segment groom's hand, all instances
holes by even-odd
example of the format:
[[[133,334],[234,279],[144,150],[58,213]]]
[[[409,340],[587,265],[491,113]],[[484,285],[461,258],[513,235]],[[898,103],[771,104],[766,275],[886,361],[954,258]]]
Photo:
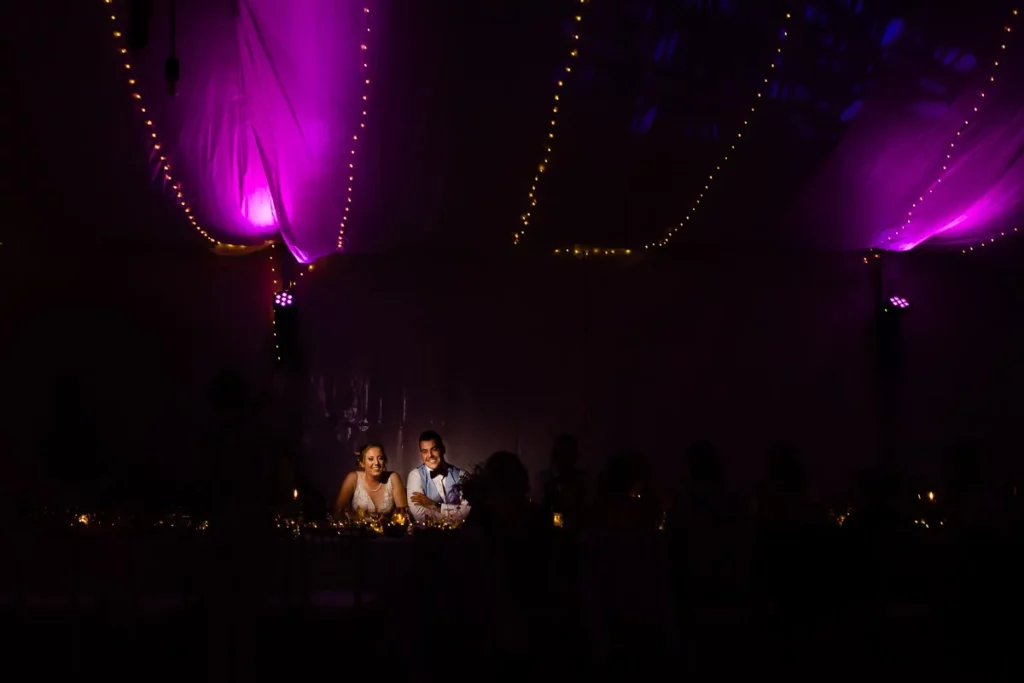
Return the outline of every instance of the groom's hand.
[[[439,505],[430,499],[425,494],[418,492],[411,493],[410,499],[413,504],[430,509],[436,509]]]

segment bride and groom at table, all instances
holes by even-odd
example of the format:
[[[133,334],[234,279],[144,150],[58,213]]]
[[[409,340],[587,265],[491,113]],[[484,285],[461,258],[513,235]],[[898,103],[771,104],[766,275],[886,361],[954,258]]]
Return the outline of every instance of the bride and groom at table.
[[[386,514],[408,508],[417,523],[444,517],[465,518],[469,511],[460,490],[465,471],[448,463],[445,458],[446,451],[442,436],[431,430],[422,433],[418,441],[421,464],[410,472],[404,484],[398,473],[387,471],[387,455],[380,443],[370,443],[362,447],[357,454],[357,469],[346,476],[336,500],[334,511],[339,514],[357,513]]]

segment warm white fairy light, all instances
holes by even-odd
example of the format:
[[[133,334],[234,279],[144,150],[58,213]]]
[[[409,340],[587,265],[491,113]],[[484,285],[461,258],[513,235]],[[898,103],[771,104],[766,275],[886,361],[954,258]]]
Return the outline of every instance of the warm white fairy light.
[[[956,148],[957,138],[961,136],[971,123],[971,119],[976,117],[982,106],[987,104],[985,88],[979,90],[969,118],[965,119],[958,127],[948,145],[945,156],[935,179],[927,189],[911,205],[903,224],[894,230],[893,234],[887,237],[887,244],[897,238],[911,225],[914,213],[941,184],[952,163],[952,156]],[[997,58],[993,60],[987,83],[994,83],[996,79],[996,73],[1000,65],[1000,58],[1007,47],[1009,35],[1012,31],[1013,26],[1008,24],[1003,26],[1000,32],[1000,44]],[[998,237],[992,236],[977,245],[982,247],[995,241]],[[1011,24],[1015,23],[1018,16],[1018,9],[1013,9],[1011,13]],[[962,253],[967,253],[974,250],[974,246],[963,248]],[[1007,235],[1005,231],[1000,233],[999,237]],[[1014,227],[1011,232],[1017,232],[1018,228]]]
[[[572,256],[578,258],[584,258],[602,256],[617,256],[630,255],[634,252],[632,249],[620,247],[613,248],[590,246],[577,244],[571,247],[554,249],[554,254]]]
[[[273,311],[271,318],[275,357],[277,361],[281,362],[281,357],[280,340],[278,336],[278,332],[276,326],[276,311]],[[276,249],[276,245],[272,245],[270,251],[270,261],[274,292],[278,291],[280,282],[274,257]]]
[[[108,16],[113,27],[112,32],[116,48],[123,61],[123,67],[128,75],[127,82],[130,87],[131,96],[147,130],[149,143],[153,158],[156,160],[166,186],[172,188],[174,201],[181,209],[186,219],[201,236],[211,244],[219,248],[234,249],[244,249],[244,246],[226,244],[214,238],[199,221],[193,208],[184,196],[181,183],[172,174],[172,169],[156,130],[151,114],[144,105],[136,74],[133,70],[132,64],[128,59],[128,49],[124,31],[118,29],[118,16],[111,12]],[[102,0],[109,10],[114,0]]]
[[[678,231],[692,221],[701,202],[709,192],[712,184],[721,174],[722,169],[730,162],[744,133],[748,130],[764,96],[763,89],[770,82],[770,78],[765,76],[761,87],[741,121],[741,128],[730,144],[729,148],[705,180],[702,188],[698,192],[693,204],[679,224],[665,231],[661,239],[644,245],[644,249],[666,246]],[[606,255],[629,256],[636,252],[632,249],[621,247],[612,248],[575,245],[570,247],[555,249],[554,253],[558,255],[570,255],[580,257]],[[772,70],[779,68],[779,59],[789,34],[788,28],[792,15],[787,12],[784,16],[782,28],[779,35],[779,40],[768,68]],[[536,204],[536,184],[539,179],[539,174],[534,179],[535,183],[531,190],[530,197],[532,204]],[[522,217],[524,229],[531,214],[527,213]],[[525,230],[521,230],[516,236],[517,240]]]
[[[359,125],[352,137],[349,159],[345,202],[343,208],[343,215],[339,225],[336,246],[337,250],[343,250],[345,245],[345,232],[347,224],[351,216],[351,209],[353,202],[353,189],[355,178],[355,158],[361,137],[365,133],[369,104],[369,94],[371,82],[369,72],[369,43],[371,30],[370,21],[370,7],[363,7],[363,13],[365,25],[363,41],[360,45],[360,62],[362,70],[361,109]]]
[[[536,169],[527,196],[527,208],[520,218],[521,227],[513,234],[513,243],[517,245],[521,243],[527,232],[532,217],[532,213],[538,202],[538,190],[543,174],[548,171],[554,144],[556,127],[560,110],[561,98],[567,78],[571,75],[574,63],[579,55],[580,31],[583,20],[582,7],[573,16],[574,25],[568,55],[561,74],[555,83],[555,90],[551,107],[550,117],[544,141],[544,149],[541,160]],[[586,5],[589,0],[579,0],[579,5]]]
[[[1005,25],[1000,33],[1000,42],[999,55],[1001,56],[1007,49],[1007,45],[1017,21],[1019,14],[1018,9],[1013,9],[1011,12],[1010,24]],[[1000,231],[999,236],[991,236],[986,240],[980,242],[975,246],[983,247],[994,242],[997,238],[1006,237],[1007,231]],[[999,65],[999,61],[997,58],[993,63],[992,75],[990,75],[989,82],[995,82],[995,71]],[[975,245],[971,245],[961,250],[965,254],[974,251]],[[985,97],[984,91],[979,92],[979,105],[981,99]],[[1016,233],[1020,228],[1012,226],[1011,233]],[[979,107],[975,105],[974,112],[978,111]]]
[[[720,177],[723,168],[732,160],[737,148],[750,125],[760,106],[764,94],[763,90],[771,80],[766,76],[754,99],[742,119],[740,128],[725,154],[708,175],[689,210],[678,224],[666,230],[661,239],[644,245],[645,250],[656,247],[663,247],[669,244],[680,228],[686,227],[693,219],[701,202],[709,192],[713,181]],[[791,14],[787,12],[784,16],[783,25],[779,35],[779,41],[773,54],[772,60],[768,66],[769,70],[776,70],[779,66],[779,59],[783,52],[783,47],[788,36],[788,29],[791,18]]]

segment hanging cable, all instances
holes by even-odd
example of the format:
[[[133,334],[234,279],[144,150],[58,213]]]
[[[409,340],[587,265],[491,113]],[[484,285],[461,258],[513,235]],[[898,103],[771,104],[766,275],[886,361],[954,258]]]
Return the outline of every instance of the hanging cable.
[[[169,13],[169,37],[170,53],[168,58],[165,63],[165,77],[167,84],[168,92],[171,96],[175,96],[177,92],[178,83],[180,79],[180,63],[176,56],[176,0],[170,0]]]

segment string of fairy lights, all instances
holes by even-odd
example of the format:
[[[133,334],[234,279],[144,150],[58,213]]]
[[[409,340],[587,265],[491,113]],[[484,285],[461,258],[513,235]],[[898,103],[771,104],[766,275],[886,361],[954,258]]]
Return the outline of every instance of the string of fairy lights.
[[[577,244],[567,248],[558,248],[553,251],[557,255],[568,255],[580,258],[584,258],[592,256],[600,256],[631,255],[634,250],[627,248],[610,248]]]
[[[113,0],[102,0],[112,26],[112,33],[117,51],[122,59],[123,68],[126,72],[130,95],[137,111],[147,129],[149,146],[152,158],[156,161],[166,186],[171,189],[175,203],[180,207],[186,219],[204,240],[219,249],[231,250],[247,248],[243,246],[228,244],[215,239],[200,222],[193,208],[184,195],[181,182],[174,177],[171,166],[151,115],[144,103],[140,89],[137,75],[128,56],[128,46],[125,33],[113,6]]]
[[[527,208],[520,218],[520,227],[513,235],[513,244],[518,245],[526,235],[533,212],[538,202],[538,196],[541,179],[550,166],[562,95],[567,79],[572,74],[573,64],[579,56],[580,30],[584,18],[583,8],[590,0],[579,0],[579,6],[572,18],[575,23],[571,37],[571,44],[566,61],[555,84],[549,122],[545,136],[544,149],[541,160],[536,169],[527,196]]]
[[[272,275],[275,307],[272,307],[271,315],[272,331],[272,336],[274,347],[274,357],[279,364],[282,360],[282,354],[281,341],[277,324],[277,312],[276,305],[282,296],[288,295],[288,289],[291,283],[286,283],[286,287],[282,288],[282,284],[284,276],[283,272],[279,274],[276,259],[275,261],[276,243],[269,249],[269,261]],[[289,301],[292,299],[289,294]]]
[[[353,189],[355,178],[355,158],[361,134],[365,133],[369,104],[369,94],[371,82],[369,71],[369,43],[371,30],[370,21],[370,7],[363,7],[364,25],[364,37],[360,45],[360,62],[362,70],[361,111],[358,129],[352,136],[348,169],[347,195],[343,209],[343,216],[339,226],[337,238],[337,250],[343,250],[345,246],[345,231],[348,222],[353,201]]]
[[[423,531],[453,531],[461,528],[461,521],[456,518],[429,518],[417,523],[406,511],[376,514],[360,510],[350,515],[305,516],[299,509],[273,515],[273,528],[297,537],[344,535],[395,536],[410,536]],[[55,526],[82,529],[131,530],[160,530],[170,533],[195,532],[204,533],[216,528],[216,523],[185,512],[170,513],[155,519],[141,518],[113,513],[69,511],[42,514],[37,521]],[[296,488],[294,496],[293,508],[298,505],[299,493]]]
[[[690,207],[679,223],[665,230],[661,238],[643,245],[645,250],[667,246],[680,229],[685,227],[692,222],[702,202],[711,191],[713,182],[721,177],[723,169],[733,160],[738,146],[743,140],[761,106],[772,73],[780,67],[780,61],[786,41],[789,36],[789,26],[792,15],[786,11],[772,58],[750,105],[744,113],[739,129],[731,140],[728,148],[708,175]],[[557,248],[553,251],[557,255],[566,255],[581,258],[593,256],[629,256],[635,253],[634,249],[623,247],[607,247],[575,245],[569,247]],[[539,167],[529,194],[532,206],[536,205],[536,186],[547,165],[546,157]],[[516,244],[524,231],[530,217],[529,211],[521,217],[523,228],[516,235]],[[555,126],[556,120],[552,117],[551,128]],[[545,150],[550,153],[550,143]],[[548,136],[553,139],[553,130]],[[574,48],[572,56],[578,54]],[[563,86],[560,80],[557,85]],[[554,100],[558,101],[557,93]]]
[[[399,509],[389,513],[370,513],[364,510],[353,511],[349,514],[327,514],[312,512],[302,504],[299,488],[292,490],[292,501],[274,507],[273,527],[295,536],[342,535],[353,533],[367,533],[371,535],[412,535],[417,532],[429,530],[453,531],[461,528],[462,522],[458,517],[428,518],[418,522],[405,510]],[[39,528],[72,527],[80,529],[135,530],[149,529],[176,532],[188,531],[207,532],[217,526],[202,515],[188,512],[186,508],[179,508],[173,512],[151,516],[138,516],[113,512],[58,509],[47,507],[41,513],[31,514],[24,521],[36,524]],[[934,490],[916,494],[916,504],[908,507],[908,514],[904,521],[928,529],[945,526],[945,513]],[[854,507],[845,506],[838,509],[830,509],[827,514],[834,525],[841,527],[858,512]],[[559,529],[564,528],[564,515],[558,511],[551,514],[551,525]],[[665,530],[667,517],[664,510],[658,530]]]
[[[687,226],[693,219],[703,199],[710,192],[713,181],[721,177],[722,169],[733,160],[737,147],[742,141],[761,105],[765,90],[770,82],[771,74],[779,68],[784,46],[789,35],[789,26],[792,14],[785,12],[777,43],[766,73],[741,121],[740,128],[730,143],[728,148],[707,178],[690,208],[679,223],[665,231],[661,239],[644,245],[644,249],[667,246],[680,229]]]

